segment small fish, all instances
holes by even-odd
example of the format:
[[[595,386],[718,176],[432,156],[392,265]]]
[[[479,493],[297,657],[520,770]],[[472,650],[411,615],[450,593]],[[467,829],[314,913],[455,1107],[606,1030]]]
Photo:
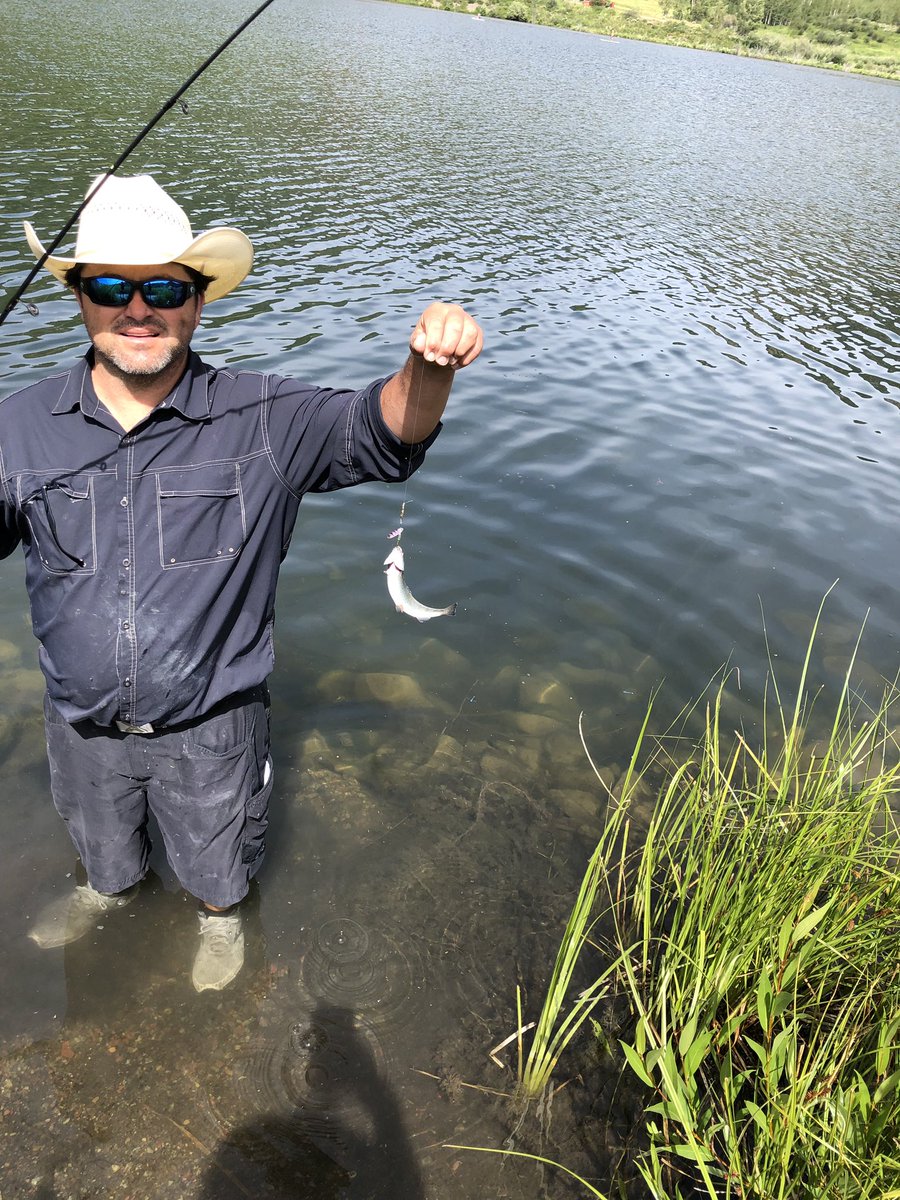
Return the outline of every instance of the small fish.
[[[398,612],[408,615],[421,622],[444,615],[453,616],[457,610],[457,604],[454,603],[444,608],[433,608],[423,605],[414,598],[407,585],[404,576],[404,556],[402,548],[399,544],[392,549],[385,562],[388,590]]]

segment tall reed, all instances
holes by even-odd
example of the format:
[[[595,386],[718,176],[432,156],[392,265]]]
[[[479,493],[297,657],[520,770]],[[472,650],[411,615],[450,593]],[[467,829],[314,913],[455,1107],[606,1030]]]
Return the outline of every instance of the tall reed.
[[[794,705],[787,707],[771,675],[766,718],[774,728],[759,747],[723,727],[723,683],[709,704],[703,736],[690,759],[672,768],[640,847],[620,841],[602,863],[615,930],[607,949],[632,1015],[633,1035],[620,1043],[630,1070],[653,1092],[646,1110],[650,1147],[637,1166],[655,1198],[730,1197],[759,1200],[900,1197],[900,877],[893,806],[900,784],[898,753],[888,727],[898,693],[889,687],[874,712],[853,700],[848,672],[821,743],[812,744],[809,731],[815,700],[808,690],[811,639]]]
[[[528,1097],[549,1088],[561,1057],[604,996],[630,1034],[619,1041],[622,1068],[647,1089],[644,1116],[648,1142],[631,1164],[654,1200],[900,1200],[900,870],[895,810],[900,789],[900,750],[891,726],[900,691],[890,684],[872,708],[851,692],[853,660],[827,717],[824,693],[811,690],[808,680],[821,607],[807,647],[793,705],[786,702],[770,662],[760,746],[724,723],[727,674],[706,703],[704,728],[691,753],[665,751],[667,740],[649,738],[651,701],[621,785],[607,800],[606,820],[565,929],[527,1057],[519,1056],[520,1089]],[[646,832],[633,832],[633,800],[652,778],[660,782]],[[577,992],[573,983],[578,970],[594,974],[593,984]],[[610,1038],[594,1017],[591,1022],[607,1048]],[[563,1166],[595,1196],[598,1189]],[[628,1185],[622,1178],[611,1181],[621,1195]]]
[[[536,1096],[546,1088],[562,1054],[588,1018],[600,999],[609,992],[616,965],[613,960],[590,986],[572,996],[572,981],[584,948],[590,939],[598,916],[598,893],[602,893],[605,874],[616,847],[624,836],[627,843],[628,803],[618,803],[611,808],[600,839],[589,861],[557,953],[552,974],[524,1063],[520,1060],[519,1085],[525,1097]],[[622,784],[621,795],[629,798],[638,775],[638,764],[652,709],[652,701],[647,710]],[[597,775],[601,777],[585,745],[585,750]],[[583,728],[580,721],[579,727],[584,744]]]

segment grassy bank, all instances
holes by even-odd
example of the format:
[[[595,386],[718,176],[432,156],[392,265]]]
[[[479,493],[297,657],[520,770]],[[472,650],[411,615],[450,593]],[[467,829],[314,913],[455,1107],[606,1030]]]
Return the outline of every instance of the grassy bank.
[[[860,16],[843,18],[828,26],[817,23],[797,25],[752,24],[721,9],[713,10],[710,19],[692,20],[677,17],[680,6],[667,5],[666,12],[656,0],[594,0],[589,7],[580,0],[453,0],[424,0],[425,6],[486,17],[533,23],[620,38],[627,38],[845,71],[900,80],[900,30],[897,25]],[[401,3],[423,4],[423,0],[395,0]]]
[[[761,744],[752,744],[721,717],[727,678],[709,699],[704,733],[690,750],[677,737],[650,738],[648,718],[623,781],[608,798],[607,819],[568,923],[527,1056],[520,1051],[520,1093],[538,1098],[585,1069],[620,1072],[645,1089],[642,1123],[646,1139],[612,1182],[615,1194],[639,1194],[669,1200],[705,1197],[709,1200],[898,1200],[900,1196],[900,873],[897,820],[900,768],[896,721],[897,689],[890,687],[874,710],[854,699],[849,677],[831,704],[809,684],[810,645],[796,698],[788,703],[771,676]],[[635,833],[633,797],[650,794],[656,802]],[[588,1017],[602,1048],[592,1067],[585,1048]],[[587,988],[573,985],[577,965],[596,980]],[[588,1194],[605,1195],[581,1178]]]

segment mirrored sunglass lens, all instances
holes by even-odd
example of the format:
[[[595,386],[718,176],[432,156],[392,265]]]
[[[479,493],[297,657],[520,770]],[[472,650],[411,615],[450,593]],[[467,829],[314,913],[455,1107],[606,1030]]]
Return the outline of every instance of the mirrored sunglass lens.
[[[145,282],[141,289],[143,297],[148,305],[153,307],[168,308],[179,307],[184,304],[188,296],[188,285],[182,282],[173,280],[160,279]]]
[[[94,277],[83,280],[88,297],[96,304],[111,306],[124,306],[129,303],[134,289],[132,284],[125,280],[114,277]]]

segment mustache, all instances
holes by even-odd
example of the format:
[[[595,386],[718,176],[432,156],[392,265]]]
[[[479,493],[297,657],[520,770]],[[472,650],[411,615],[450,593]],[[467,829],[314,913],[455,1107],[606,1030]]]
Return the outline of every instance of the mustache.
[[[157,319],[153,318],[149,318],[139,322],[133,319],[123,317],[112,324],[112,332],[117,333],[124,333],[132,330],[149,331],[159,333],[165,332],[166,328],[165,324]]]

